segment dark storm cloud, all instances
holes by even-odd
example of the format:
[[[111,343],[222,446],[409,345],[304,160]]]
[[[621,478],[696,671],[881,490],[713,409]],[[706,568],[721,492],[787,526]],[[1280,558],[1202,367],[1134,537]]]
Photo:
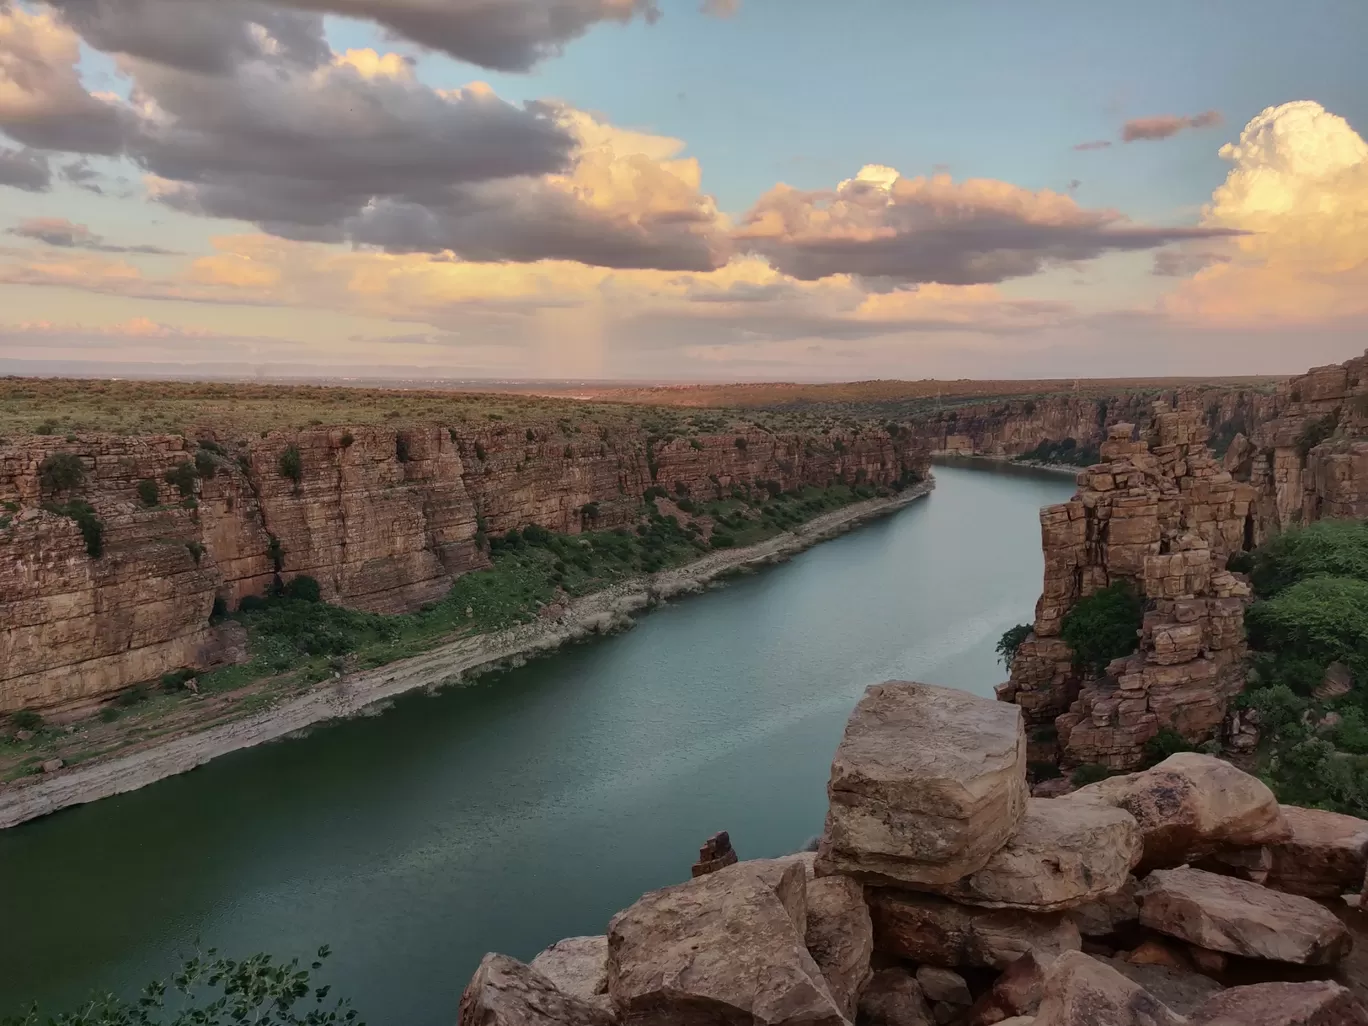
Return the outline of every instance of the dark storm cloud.
[[[0,186],[9,186],[28,191],[46,191],[51,186],[51,172],[46,156],[31,150],[17,150],[0,147]]]

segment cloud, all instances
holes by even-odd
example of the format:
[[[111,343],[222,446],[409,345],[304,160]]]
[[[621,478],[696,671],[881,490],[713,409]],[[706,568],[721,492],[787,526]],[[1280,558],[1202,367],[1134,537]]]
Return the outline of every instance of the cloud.
[[[46,191],[51,186],[51,171],[45,156],[30,149],[17,150],[0,147],[0,185],[6,185],[32,192]]]
[[[102,97],[86,92],[76,67],[81,54],[77,37],[49,13],[30,14],[20,7],[0,5],[0,129],[20,143],[37,148],[100,154],[116,153],[123,147],[132,117],[115,97]]]
[[[782,271],[805,281],[843,273],[899,284],[934,283],[962,285],[999,282],[1036,273],[1050,265],[1095,258],[1107,252],[1145,250],[1181,240],[1224,236],[1235,230],[1223,228],[1168,228],[1134,225],[1117,211],[1083,209],[1069,196],[1048,190],[1035,192],[1001,181],[974,178],[957,184],[947,175],[906,179],[890,168],[871,165],[829,192],[803,192],[781,184],[760,199],[735,235],[738,244],[765,255]]]
[[[1097,150],[1111,147],[1112,143],[1108,140],[1091,140],[1076,145],[1071,148],[1077,151],[1086,151]]]
[[[128,54],[187,70],[223,74],[241,62],[277,53],[303,64],[325,64],[329,55],[323,39],[322,15],[333,14],[372,21],[398,36],[480,66],[503,71],[527,71],[600,22],[627,23],[639,17],[651,22],[659,15],[654,0],[345,0],[276,0],[275,4],[249,0],[53,0],[68,21],[97,49]]]
[[[1219,153],[1234,165],[1203,210],[1202,225],[1237,229],[1249,233],[1227,244],[1225,261],[1203,269],[1166,299],[1166,309],[1176,316],[1226,324],[1298,324],[1368,316],[1368,184],[1368,145],[1347,121],[1312,101],[1297,101],[1265,109],[1245,126],[1237,143],[1224,145]]]
[[[1122,141],[1126,143],[1143,140],[1160,140],[1168,138],[1185,129],[1194,129],[1221,125],[1223,118],[1217,110],[1209,110],[1198,114],[1186,116],[1164,115],[1128,120],[1122,127]]]
[[[45,243],[52,246],[83,249],[109,253],[132,253],[154,255],[173,255],[176,251],[149,245],[124,246],[107,243],[87,226],[75,223],[63,218],[39,217],[25,220],[10,230],[9,234]]]
[[[721,18],[730,18],[739,12],[742,0],[703,0],[701,11],[710,16]]]
[[[1164,277],[1191,277],[1206,268],[1217,264],[1228,263],[1231,259],[1230,254],[1214,251],[1209,249],[1191,250],[1179,246],[1160,250],[1153,255],[1152,275]]]

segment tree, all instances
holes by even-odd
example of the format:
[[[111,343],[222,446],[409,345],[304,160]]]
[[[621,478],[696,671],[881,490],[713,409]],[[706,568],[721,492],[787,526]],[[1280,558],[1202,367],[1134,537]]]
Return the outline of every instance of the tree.
[[[1033,628],[1031,624],[1018,624],[1007,630],[998,641],[995,649],[1001,662],[1006,666],[1010,667],[1020,646],[1032,632]]]
[[[79,457],[71,453],[62,452],[49,455],[41,463],[39,469],[40,484],[47,492],[68,492],[80,487],[84,480],[84,467]]]
[[[300,969],[298,959],[279,964],[268,954],[257,954],[241,961],[219,957],[214,949],[188,960],[167,980],[152,981],[137,999],[130,1001],[108,994],[95,997],[74,1011],[44,1016],[35,1004],[25,1015],[0,1019],[0,1026],[237,1026],[249,1023],[258,1026],[364,1026],[346,999],[327,1004],[331,986],[313,986],[309,975],[321,968],[331,951],[324,945],[308,969]],[[175,995],[171,1007],[167,1007],[168,994]]]
[[[1136,650],[1143,618],[1143,605],[1141,599],[1128,582],[1119,581],[1078,601],[1064,617],[1061,627],[1061,636],[1073,652],[1075,664],[1101,674],[1112,659],[1127,655]]]

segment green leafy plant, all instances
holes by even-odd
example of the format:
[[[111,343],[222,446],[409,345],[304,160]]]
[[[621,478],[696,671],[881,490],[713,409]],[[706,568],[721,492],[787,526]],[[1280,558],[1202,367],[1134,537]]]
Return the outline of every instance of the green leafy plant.
[[[300,575],[293,578],[284,586],[283,595],[287,598],[309,602],[321,602],[321,589],[318,581],[310,575]]]
[[[220,957],[213,948],[186,961],[169,979],[150,982],[138,998],[129,1000],[109,994],[94,997],[73,1011],[44,1016],[35,1004],[25,1015],[0,1019],[0,1026],[364,1026],[347,1000],[328,1001],[332,987],[315,985],[311,975],[321,968],[331,952],[325,945],[306,969],[301,967],[298,959],[279,963],[269,954],[256,954],[240,961]]]
[[[1250,574],[1256,593],[1262,597],[1270,597],[1297,582],[1313,576],[1336,576],[1368,581],[1368,522],[1348,519],[1326,519],[1301,528],[1294,528],[1276,536],[1249,556]]]
[[[1075,787],[1083,787],[1110,777],[1113,773],[1105,767],[1095,764],[1084,764],[1075,768],[1072,772],[1070,778]]]
[[[213,479],[217,470],[217,461],[213,452],[207,448],[201,447],[195,452],[194,464],[199,476],[205,479]]]
[[[1143,747],[1144,758],[1142,769],[1156,765],[1176,753],[1198,751],[1197,747],[1172,728],[1165,727],[1146,741]]]
[[[1139,646],[1139,633],[1143,618],[1143,603],[1129,582],[1118,581],[1078,601],[1063,618],[1060,635],[1072,650],[1075,664],[1101,674],[1111,660],[1134,652]]]
[[[55,514],[66,517],[76,522],[81,533],[88,553],[93,558],[99,558],[103,553],[103,544],[104,526],[89,503],[81,500],[72,500],[64,504],[46,504],[44,509]]]
[[[136,490],[140,500],[146,507],[156,507],[159,503],[159,488],[155,480],[148,478],[144,478],[137,483]]]
[[[10,721],[15,729],[34,731],[41,730],[44,724],[43,717],[35,711],[27,709],[22,709],[11,714]]]
[[[175,487],[183,498],[193,497],[199,473],[195,464],[188,460],[183,460],[164,474],[164,480]]]
[[[1031,624],[1018,624],[1008,629],[1001,637],[994,648],[1002,665],[1010,666],[1020,646],[1032,632],[1033,628]]]
[[[84,467],[79,457],[74,454],[62,452],[50,454],[40,463],[39,470],[40,485],[48,493],[72,492],[83,484],[85,475]]]
[[[296,486],[301,483],[303,472],[302,458],[298,447],[292,444],[282,451],[277,462],[277,468],[281,476],[293,481]]]

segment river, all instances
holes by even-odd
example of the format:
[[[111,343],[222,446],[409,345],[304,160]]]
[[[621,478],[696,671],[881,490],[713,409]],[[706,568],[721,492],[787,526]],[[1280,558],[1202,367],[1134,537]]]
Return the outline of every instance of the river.
[[[450,1026],[462,988],[484,951],[497,950],[525,959],[562,936],[603,932],[610,916],[647,890],[684,880],[704,838],[726,828],[743,859],[793,852],[821,828],[829,763],[849,711],[866,684],[892,678],[925,680],[988,695],[1005,674],[992,649],[1005,628],[1030,619],[1043,574],[1037,508],[1067,498],[1075,487],[1067,475],[980,464],[936,467],[938,487],[927,499],[779,565],[660,609],[623,634],[587,643],[466,687],[406,697],[381,714],[320,727],[306,737],[236,753],[188,774],[0,833],[0,1017],[37,998],[48,1012],[73,1005],[96,988],[131,992],[201,945],[239,956],[259,950],[306,957],[323,942],[335,951],[325,974],[373,1026]]]

